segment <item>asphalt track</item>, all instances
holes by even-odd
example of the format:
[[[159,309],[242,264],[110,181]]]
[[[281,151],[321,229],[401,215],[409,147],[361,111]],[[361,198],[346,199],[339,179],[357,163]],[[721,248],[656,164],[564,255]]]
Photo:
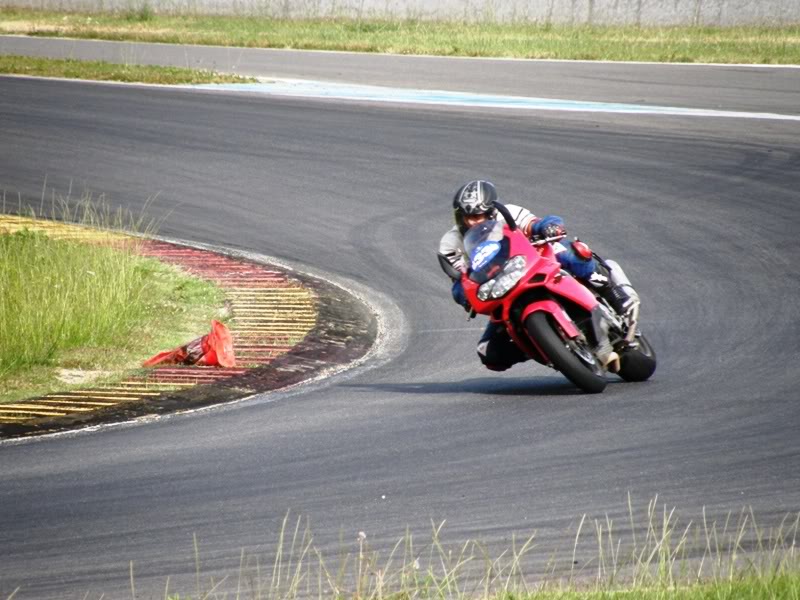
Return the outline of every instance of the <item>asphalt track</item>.
[[[62,192],[88,190],[135,209],[157,194],[150,211],[173,211],[160,230],[168,236],[269,254],[354,286],[380,309],[392,334],[373,362],[321,383],[201,413],[0,447],[0,598],[22,585],[18,598],[128,596],[129,561],[134,561],[138,593],[162,598],[167,575],[173,589],[194,590],[194,533],[198,537],[203,573],[236,573],[241,551],[268,552],[285,511],[309,516],[319,546],[330,549],[364,531],[376,545],[394,542],[408,526],[421,538],[432,521],[446,520],[445,539],[478,538],[497,548],[536,529],[543,548],[573,549],[568,529],[583,514],[623,518],[629,493],[639,508],[658,494],[660,503],[677,507],[684,522],[750,506],[763,525],[800,509],[799,303],[800,125],[795,122],[394,106],[3,77],[0,82],[0,181],[8,202],[39,199],[43,183]],[[483,323],[469,322],[451,300],[433,250],[450,221],[448,195],[460,182],[475,175],[492,178],[505,199],[564,216],[571,232],[623,264],[642,295],[644,325],[659,355],[659,370],[647,384],[612,382],[601,396],[580,395],[557,373],[525,363],[502,375],[480,369],[473,350]],[[742,90],[730,109],[798,114],[800,71],[696,67],[680,92],[682,106],[708,108],[716,90]],[[615,79],[614,101],[636,101],[614,65],[531,63],[524,85],[558,67],[586,100],[607,100],[608,80]],[[633,91],[658,80],[669,89],[674,67],[631,67],[624,72]],[[513,81],[517,63],[453,61],[474,74]],[[407,69],[402,77],[415,82],[430,76]],[[430,87],[442,90],[448,79],[446,69]]]

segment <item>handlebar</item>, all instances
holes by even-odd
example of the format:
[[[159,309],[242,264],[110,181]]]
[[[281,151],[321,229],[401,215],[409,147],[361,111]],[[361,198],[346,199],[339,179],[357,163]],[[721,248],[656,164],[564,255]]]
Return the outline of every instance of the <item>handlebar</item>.
[[[566,238],[566,234],[546,238],[542,238],[534,240],[531,240],[531,244],[536,247],[544,245],[552,242],[559,241]]]
[[[499,213],[503,216],[510,230],[515,232],[518,228],[517,224],[508,210],[502,203],[495,201],[494,205]],[[566,234],[534,240],[531,240],[531,244],[536,247],[549,243],[561,240],[567,238]]]

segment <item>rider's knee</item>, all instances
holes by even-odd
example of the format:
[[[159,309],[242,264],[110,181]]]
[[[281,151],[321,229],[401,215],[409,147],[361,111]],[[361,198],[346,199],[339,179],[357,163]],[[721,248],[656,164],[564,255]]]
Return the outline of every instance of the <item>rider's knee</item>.
[[[503,372],[509,369],[510,367],[511,366],[504,365],[488,364],[484,363],[484,366],[488,369],[495,372]]]
[[[478,356],[483,366],[490,370],[498,372],[506,371],[510,368],[511,364],[507,364],[497,361],[496,357],[490,358],[483,354],[479,350]]]
[[[587,259],[579,255],[570,247],[564,246],[565,250],[557,254],[556,256],[561,266],[573,276],[579,279],[589,279],[593,273],[597,270],[598,262],[592,257]]]
[[[509,343],[503,344],[495,344],[483,343],[478,345],[478,356],[482,364],[488,369],[494,371],[506,371],[512,366],[527,359],[527,358],[509,339]]]

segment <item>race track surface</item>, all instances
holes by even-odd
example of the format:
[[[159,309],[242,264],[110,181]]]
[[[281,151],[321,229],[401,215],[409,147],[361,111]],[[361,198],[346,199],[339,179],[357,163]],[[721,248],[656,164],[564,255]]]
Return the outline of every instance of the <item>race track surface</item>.
[[[585,513],[625,520],[628,493],[639,508],[656,496],[687,520],[749,506],[765,525],[800,509],[799,303],[800,125],[795,122],[415,108],[1,77],[0,87],[0,179],[7,205],[24,199],[38,205],[43,183],[59,192],[105,194],[112,202],[138,209],[154,196],[151,213],[171,212],[161,229],[162,235],[272,255],[366,291],[395,330],[379,361],[323,383],[195,414],[0,447],[0,598],[23,586],[16,598],[127,596],[130,560],[142,596],[162,597],[166,578],[193,592],[195,533],[206,573],[236,573],[241,552],[271,548],[285,511],[308,516],[320,548],[334,548],[363,530],[376,545],[393,543],[409,527],[420,536],[444,518],[446,540],[480,539],[499,548],[536,529],[543,545],[573,550],[567,530]],[[615,378],[601,396],[582,396],[556,372],[526,363],[500,375],[481,369],[473,349],[484,323],[467,320],[452,300],[434,253],[439,236],[450,226],[449,195],[466,178],[492,178],[504,199],[565,217],[569,230],[624,266],[643,298],[643,325],[659,355],[658,371],[647,384],[626,384]],[[799,87],[773,94],[766,83],[758,101],[735,109],[797,114]],[[732,69],[708,75],[735,89],[739,72]],[[602,81],[613,67],[595,65],[591,79]],[[620,81],[615,88],[622,101],[634,101]]]

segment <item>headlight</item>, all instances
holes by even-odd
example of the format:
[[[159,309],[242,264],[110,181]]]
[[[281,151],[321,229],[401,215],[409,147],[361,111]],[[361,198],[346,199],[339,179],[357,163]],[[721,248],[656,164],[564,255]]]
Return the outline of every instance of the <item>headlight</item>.
[[[491,294],[492,289],[496,282],[493,278],[480,286],[477,293],[479,300],[484,301],[488,300]]]
[[[511,273],[505,273],[497,278],[496,282],[491,291],[491,297],[496,299],[502,297],[517,284],[524,274],[525,270],[518,270]]]
[[[501,298],[517,284],[524,274],[526,269],[526,260],[524,256],[519,255],[511,258],[505,264],[502,273],[497,277],[486,282],[480,286],[477,294],[480,301],[485,301],[490,298],[495,299]]]

